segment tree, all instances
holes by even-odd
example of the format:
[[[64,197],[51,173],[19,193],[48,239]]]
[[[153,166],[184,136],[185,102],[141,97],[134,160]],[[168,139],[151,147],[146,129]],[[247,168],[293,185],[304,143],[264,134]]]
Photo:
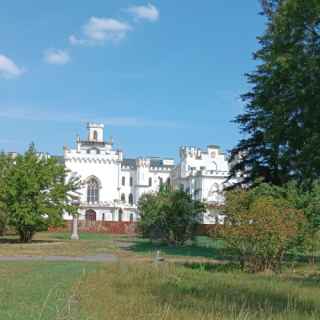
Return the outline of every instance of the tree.
[[[4,153],[1,153],[0,156],[0,194],[3,194],[4,190],[5,182],[5,178],[8,174],[9,171],[13,164],[12,158]],[[8,218],[6,206],[5,204],[0,202],[0,235],[2,235],[5,233],[8,223]]]
[[[270,182],[277,185],[284,185],[289,181],[294,180],[308,188],[320,177],[320,80],[320,2],[316,0],[262,0],[264,14],[267,16],[267,27],[263,36],[258,38],[261,48],[253,55],[258,64],[255,71],[247,75],[248,81],[252,88],[249,92],[242,96],[245,106],[245,112],[237,117],[235,121],[240,127],[244,137],[232,151],[232,160],[239,160],[232,170],[233,177],[241,171],[243,179],[241,183],[254,184],[257,178],[261,178],[266,182]]]
[[[190,195],[184,191],[178,190],[173,191],[166,187],[162,187],[158,193],[145,194],[140,198],[138,207],[140,215],[139,227],[143,235],[151,239],[161,240],[169,244],[176,244],[181,245],[193,237],[197,226],[199,224],[200,214],[204,212],[206,208],[204,203],[192,199]]]
[[[278,188],[263,184],[255,188],[248,190],[240,189],[236,189],[226,192],[226,200],[224,208],[225,219],[223,227],[219,231],[227,246],[236,252],[238,255],[242,268],[247,268],[254,272],[267,270],[271,270],[275,271],[279,270],[285,253],[296,244],[296,240],[304,230],[305,220],[303,212],[295,208],[289,200],[285,198]]]
[[[76,179],[72,179],[66,182],[67,173],[63,165],[59,164],[56,159],[37,154],[34,145],[31,145],[24,155],[19,155],[15,158],[11,160],[12,164],[2,180],[0,198],[0,204],[4,206],[7,214],[8,224],[12,226],[17,230],[21,241],[26,242],[31,241],[35,232],[49,226],[61,223],[64,211],[74,213],[76,209],[70,204],[69,193],[77,190],[80,182]]]

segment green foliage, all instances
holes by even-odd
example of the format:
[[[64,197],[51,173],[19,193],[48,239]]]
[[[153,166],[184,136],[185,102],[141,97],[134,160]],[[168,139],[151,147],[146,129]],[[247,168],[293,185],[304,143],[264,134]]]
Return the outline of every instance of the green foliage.
[[[192,238],[199,221],[199,215],[205,211],[205,204],[199,201],[194,201],[190,195],[180,190],[175,190],[173,191],[168,188],[163,188],[157,193],[153,193],[145,194],[140,198],[138,207],[141,218],[139,222],[139,228],[144,236],[153,239],[158,239],[170,244],[184,244],[187,240]]]
[[[249,190],[238,189],[232,190],[226,193],[226,201],[224,209],[225,217],[224,225],[219,232],[229,247],[237,251],[242,267],[246,267],[255,272],[266,270],[279,270],[285,253],[291,248],[295,246],[298,237],[303,234],[306,220],[302,211],[295,208],[285,195],[285,190],[265,184]]]
[[[243,99],[246,104],[246,111],[235,119],[245,137],[232,152],[234,160],[241,153],[241,161],[233,168],[233,174],[239,171],[243,172],[244,182],[252,183],[258,178],[277,185],[283,185],[292,179],[309,188],[320,175],[320,84],[319,80],[320,68],[320,2],[316,0],[262,0],[264,13],[267,17],[267,29],[259,41],[261,48],[253,55],[258,64],[256,70],[247,75],[248,81],[252,88],[247,94],[243,95]]]
[[[0,194],[4,193],[5,182],[5,178],[6,178],[13,164],[12,159],[7,155],[1,152],[0,157]],[[0,235],[4,234],[7,228],[8,222],[8,217],[5,203],[0,202]]]
[[[78,189],[79,183],[77,179],[72,179],[66,182],[67,173],[63,165],[59,164],[56,159],[39,156],[36,151],[34,145],[31,145],[27,152],[23,155],[18,155],[15,159],[6,160],[11,162],[7,167],[1,163],[1,171],[6,171],[1,180],[0,204],[4,208],[7,215],[8,224],[15,227],[20,236],[21,241],[26,242],[30,241],[35,232],[43,229],[49,226],[61,223],[64,210],[71,213],[75,212],[75,208],[69,204],[70,192],[74,192]]]

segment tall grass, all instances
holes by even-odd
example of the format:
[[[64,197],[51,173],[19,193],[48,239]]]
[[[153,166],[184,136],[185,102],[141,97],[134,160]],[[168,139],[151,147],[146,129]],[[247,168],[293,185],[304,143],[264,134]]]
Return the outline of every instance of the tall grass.
[[[183,266],[165,265],[138,265],[118,264],[109,266],[89,275],[80,285],[77,289],[76,298],[78,304],[73,306],[75,311],[86,319],[99,320],[153,319],[182,320],[196,319],[211,320],[249,320],[253,319],[280,320],[289,320],[320,319],[320,291],[319,282],[308,279],[262,275],[253,275],[236,272],[210,272],[203,269],[196,270]]]

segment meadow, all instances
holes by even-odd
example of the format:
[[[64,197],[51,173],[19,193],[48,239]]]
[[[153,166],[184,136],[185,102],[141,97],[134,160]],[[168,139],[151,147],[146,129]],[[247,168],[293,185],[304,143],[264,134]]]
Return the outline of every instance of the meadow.
[[[271,320],[320,319],[320,266],[312,266],[302,263],[286,266],[281,274],[250,274],[241,272],[236,264],[226,262],[230,253],[224,253],[223,244],[203,237],[183,248],[159,246],[142,239],[122,236],[112,236],[100,234],[82,234],[82,240],[74,242],[68,240],[68,234],[55,234],[43,233],[38,235],[33,244],[18,244],[14,237],[0,239],[0,257],[12,252],[17,256],[26,254],[45,255],[63,255],[94,254],[102,251],[114,254],[119,257],[118,263],[68,262],[0,262],[0,319],[28,320],[35,319],[66,319],[110,320],[127,319],[185,319],[240,320],[262,319]],[[154,263],[155,251],[160,249],[166,260],[160,263]]]

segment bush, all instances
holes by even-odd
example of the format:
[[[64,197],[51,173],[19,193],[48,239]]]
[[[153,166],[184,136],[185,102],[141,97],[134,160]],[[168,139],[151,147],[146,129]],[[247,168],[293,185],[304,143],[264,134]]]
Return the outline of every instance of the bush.
[[[226,193],[226,201],[224,209],[225,216],[224,227],[220,230],[220,234],[228,246],[235,250],[238,254],[242,268],[247,268],[251,271],[255,272],[268,270],[279,271],[285,253],[296,244],[296,239],[303,233],[304,225],[306,221],[302,211],[295,208],[291,203],[281,196],[276,197],[265,191],[271,186],[261,186],[248,191],[240,189],[230,191]]]
[[[188,240],[193,238],[197,227],[199,223],[199,215],[205,211],[205,204],[199,201],[193,200],[190,195],[183,191],[177,190],[173,191],[167,188],[163,188],[157,193],[144,195],[140,198],[138,207],[141,218],[138,226],[143,236],[155,240],[160,240],[168,244],[175,244],[182,245]]]

